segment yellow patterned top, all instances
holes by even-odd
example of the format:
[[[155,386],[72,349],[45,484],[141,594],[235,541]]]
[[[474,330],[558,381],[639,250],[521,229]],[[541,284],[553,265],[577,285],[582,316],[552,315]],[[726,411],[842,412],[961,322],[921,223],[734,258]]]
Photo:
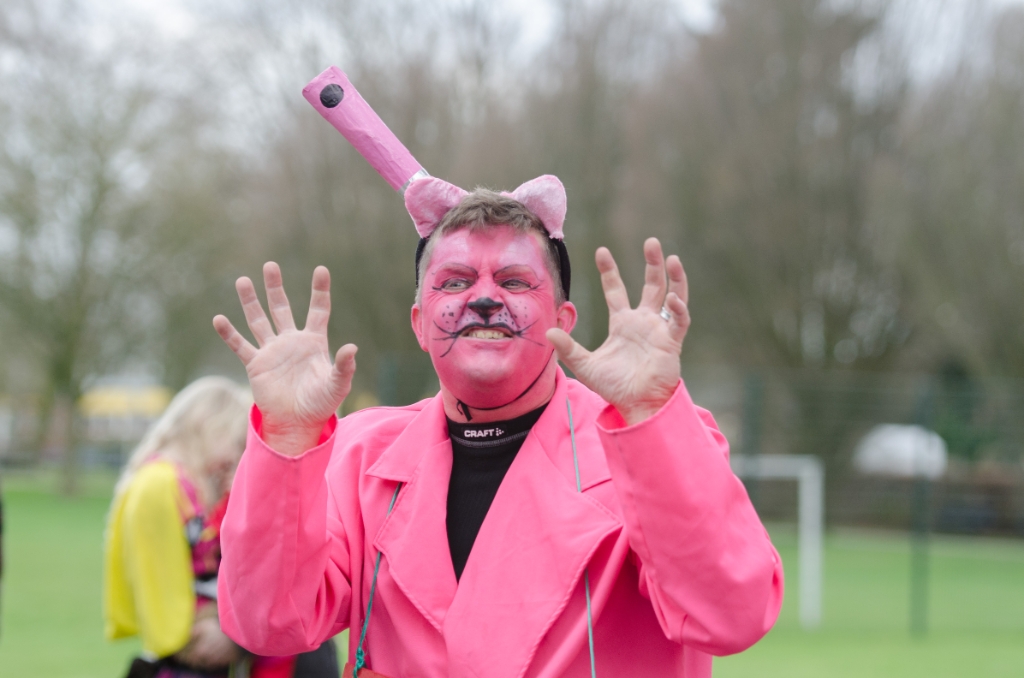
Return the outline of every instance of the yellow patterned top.
[[[105,635],[110,640],[139,634],[145,653],[157,657],[169,656],[182,649],[189,640],[196,608],[190,547],[186,537],[183,519],[193,513],[191,504],[181,489],[176,468],[170,462],[157,461],[146,464],[138,470],[127,489],[116,497],[108,521],[105,549],[104,594]]]

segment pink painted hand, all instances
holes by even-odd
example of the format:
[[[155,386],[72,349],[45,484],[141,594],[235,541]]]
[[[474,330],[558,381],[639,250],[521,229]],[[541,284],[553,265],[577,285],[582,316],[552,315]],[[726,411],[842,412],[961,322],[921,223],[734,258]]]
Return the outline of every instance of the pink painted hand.
[[[609,334],[604,343],[593,352],[588,351],[560,329],[549,329],[546,336],[555,347],[562,362],[587,386],[617,408],[629,425],[635,424],[655,414],[672,397],[680,378],[680,350],[691,320],[687,307],[688,293],[686,276],[679,258],[673,254],[665,261],[659,240],[650,237],[644,244],[646,271],[641,301],[636,309],[631,309],[626,289],[611,253],[604,247],[598,249],[595,256],[609,310]],[[660,313],[663,307],[669,312],[668,322]]]
[[[258,349],[248,342],[223,315],[216,316],[212,321],[218,333],[245,366],[255,402],[263,416],[263,439],[272,449],[289,456],[296,456],[315,446],[323,427],[348,395],[355,370],[356,345],[346,344],[340,348],[332,361],[329,352],[327,330],[330,313],[330,276],[326,267],[320,266],[314,270],[310,305],[304,330],[296,328],[278,264],[269,262],[264,265],[264,279],[270,313],[277,331],[272,326],[256,294],[252,281],[247,277],[238,278],[236,287],[248,325],[258,344]]]

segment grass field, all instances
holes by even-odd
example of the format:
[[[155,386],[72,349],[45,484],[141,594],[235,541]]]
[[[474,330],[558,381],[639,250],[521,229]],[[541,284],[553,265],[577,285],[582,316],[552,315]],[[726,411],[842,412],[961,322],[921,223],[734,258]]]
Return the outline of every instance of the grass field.
[[[5,566],[0,624],[0,676],[4,678],[113,677],[123,673],[129,656],[138,650],[138,645],[132,641],[115,644],[105,642],[100,614],[102,537],[111,484],[106,478],[90,478],[80,499],[70,500],[56,497],[44,490],[57,483],[35,478],[26,479],[5,477]]]
[[[909,635],[909,546],[903,535],[841,531],[826,538],[824,626],[811,634],[800,630],[796,614],[797,569],[793,565],[786,567],[790,592],[776,627],[759,644],[741,655],[716,660],[715,678],[756,677],[760,678],[945,677],[995,678],[1024,676],[1024,542],[939,537],[932,540],[928,635],[918,640]],[[777,528],[772,534],[786,564],[796,563],[795,541],[792,531]]]
[[[889,677],[1024,677],[1024,542],[939,538],[933,541],[929,635],[923,640],[911,639],[907,631],[909,550],[901,535],[839,531],[826,539],[825,626],[813,634],[801,631],[796,620],[796,571],[791,565],[787,571],[791,592],[776,628],[762,642],[742,655],[716,660],[715,678]],[[100,593],[102,530],[112,480],[105,477],[88,478],[82,497],[70,501],[50,494],[48,480],[7,476],[4,480],[7,532],[5,536],[6,565],[0,627],[0,678],[110,678],[120,675],[138,645],[132,641],[104,642],[100,615]],[[793,533],[781,525],[772,533],[786,563],[796,562]]]

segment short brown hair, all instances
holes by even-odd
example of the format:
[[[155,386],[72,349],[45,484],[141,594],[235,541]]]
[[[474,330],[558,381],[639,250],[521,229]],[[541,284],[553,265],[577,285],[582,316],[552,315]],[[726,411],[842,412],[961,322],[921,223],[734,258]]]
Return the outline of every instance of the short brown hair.
[[[550,236],[540,219],[522,203],[512,198],[485,188],[477,188],[466,196],[458,205],[445,214],[436,228],[430,235],[424,247],[417,271],[416,302],[420,302],[422,283],[436,242],[442,235],[466,228],[473,229],[504,225],[512,226],[516,231],[523,233],[533,231],[541,235],[545,243],[545,262],[554,287],[556,305],[560,305],[567,299],[562,285],[558,255],[548,243]]]

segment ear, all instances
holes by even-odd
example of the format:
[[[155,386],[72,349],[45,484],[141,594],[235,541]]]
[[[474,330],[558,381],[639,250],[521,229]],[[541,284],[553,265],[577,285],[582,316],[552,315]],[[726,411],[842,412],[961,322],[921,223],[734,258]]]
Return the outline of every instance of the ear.
[[[416,230],[422,238],[428,238],[447,212],[458,205],[467,194],[465,190],[435,177],[428,177],[414,181],[407,189],[404,195],[405,203],[407,210],[413,219]]]
[[[423,314],[418,302],[412,306],[410,319],[412,328],[417,339],[419,345],[423,351],[428,351],[428,345],[426,334],[422,326]]]
[[[564,239],[563,226],[567,209],[567,202],[565,188],[559,179],[552,175],[543,175],[521,185],[510,194],[506,194],[524,205],[539,217],[550,237],[560,240]]]
[[[556,317],[556,326],[567,333],[571,333],[577,321],[577,310],[572,302],[566,301],[558,309]]]

